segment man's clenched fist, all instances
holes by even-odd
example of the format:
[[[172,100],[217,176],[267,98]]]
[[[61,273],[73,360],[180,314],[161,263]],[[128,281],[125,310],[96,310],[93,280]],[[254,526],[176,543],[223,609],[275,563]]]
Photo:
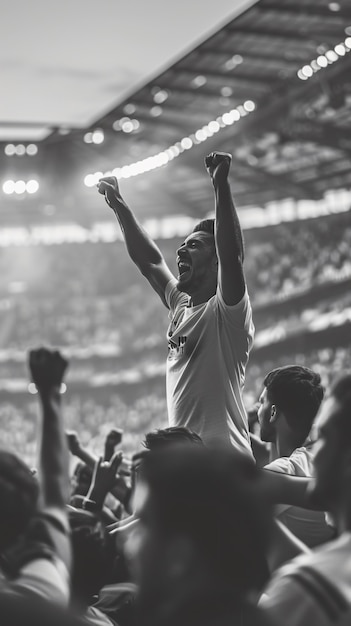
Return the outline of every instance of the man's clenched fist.
[[[68,361],[57,351],[53,351],[45,348],[29,351],[29,367],[32,380],[39,390],[46,390],[55,387],[60,387],[62,383],[64,374],[68,365]]]
[[[232,158],[231,154],[227,153],[217,152],[211,152],[205,159],[205,165],[207,170],[211,177],[213,184],[227,180],[231,162]]]
[[[121,204],[125,206],[125,204],[119,190],[118,182],[116,177],[113,176],[109,177],[101,178],[98,183],[97,186],[99,193],[105,196],[105,199],[107,203],[113,210],[117,209]]]

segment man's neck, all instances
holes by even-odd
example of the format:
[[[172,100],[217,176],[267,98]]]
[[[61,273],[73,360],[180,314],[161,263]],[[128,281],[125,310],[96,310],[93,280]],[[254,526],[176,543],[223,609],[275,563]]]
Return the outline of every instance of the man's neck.
[[[276,442],[272,444],[271,452],[272,460],[282,457],[289,457],[293,453],[297,446],[290,441],[284,440],[277,438]]]
[[[190,299],[189,302],[189,306],[193,307],[208,302],[216,293],[216,288],[214,289],[200,290],[191,295],[189,294]]]

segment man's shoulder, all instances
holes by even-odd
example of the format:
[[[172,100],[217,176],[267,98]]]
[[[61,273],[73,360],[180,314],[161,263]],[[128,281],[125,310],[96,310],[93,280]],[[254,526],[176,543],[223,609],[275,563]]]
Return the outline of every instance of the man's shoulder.
[[[268,590],[277,588],[282,584],[288,583],[288,591],[290,582],[293,580],[298,584],[302,594],[304,588],[306,589],[319,586],[325,590],[330,589],[334,584],[337,586],[338,575],[343,578],[349,587],[351,592],[351,573],[348,574],[350,580],[345,579],[344,565],[348,568],[351,539],[351,535],[347,539],[343,537],[329,542],[317,548],[306,554],[303,554],[295,558],[278,569],[275,573],[268,586]]]
[[[313,457],[311,451],[304,447],[300,447],[293,451],[291,455],[287,457],[279,457],[264,467],[266,469],[282,473],[303,477],[310,477],[313,472]]]
[[[285,622],[288,626],[297,626],[302,623],[318,624],[322,626],[338,621],[348,606],[351,598],[351,581],[345,581],[345,573],[339,565],[338,556],[338,541],[334,541],[319,549],[298,557],[277,570],[260,600],[260,604],[277,622],[284,618]]]

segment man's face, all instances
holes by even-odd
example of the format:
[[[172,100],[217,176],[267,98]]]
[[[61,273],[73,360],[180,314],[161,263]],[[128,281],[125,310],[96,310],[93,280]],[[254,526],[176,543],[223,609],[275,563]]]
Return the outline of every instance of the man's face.
[[[177,262],[179,274],[177,286],[179,290],[191,295],[209,279],[213,280],[213,273],[217,274],[216,260],[216,256],[213,236],[208,233],[199,231],[200,232],[191,233],[177,251]]]
[[[275,426],[270,422],[272,413],[272,404],[268,397],[267,390],[268,389],[264,388],[259,398],[259,405],[257,414],[260,427],[260,436],[262,441],[269,442],[274,442],[276,434],[275,430]]]
[[[323,402],[320,410],[317,416],[315,425],[318,437],[314,447],[314,467],[315,473],[311,488],[311,497],[316,504],[321,504],[324,508],[333,509],[333,504],[338,501],[342,479],[342,461],[343,457],[340,442],[341,442],[338,421],[338,414],[341,408],[340,404],[334,397],[330,396]]]

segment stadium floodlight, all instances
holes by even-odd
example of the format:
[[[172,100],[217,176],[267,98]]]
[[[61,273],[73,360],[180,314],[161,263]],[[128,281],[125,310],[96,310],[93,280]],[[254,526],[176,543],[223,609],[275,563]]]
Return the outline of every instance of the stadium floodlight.
[[[13,194],[15,190],[15,181],[11,180],[8,180],[4,182],[2,188],[4,193],[8,195]]]

